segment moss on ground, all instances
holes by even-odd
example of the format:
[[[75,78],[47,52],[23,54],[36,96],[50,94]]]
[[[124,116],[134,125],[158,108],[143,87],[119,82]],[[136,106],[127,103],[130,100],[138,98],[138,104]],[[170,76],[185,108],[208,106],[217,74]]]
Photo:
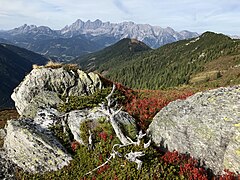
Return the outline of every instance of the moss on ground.
[[[106,102],[106,98],[109,93],[110,93],[112,88],[104,88],[106,89],[99,90],[93,94],[88,96],[70,96],[68,100],[68,102],[66,102],[66,97],[62,97],[62,99],[65,103],[59,105],[57,109],[62,112],[68,112],[72,110],[78,110],[86,108],[92,108],[98,106],[100,103],[105,102]],[[114,92],[113,97],[116,101],[120,103],[124,101],[125,99],[125,98],[121,92],[117,90],[117,91]]]

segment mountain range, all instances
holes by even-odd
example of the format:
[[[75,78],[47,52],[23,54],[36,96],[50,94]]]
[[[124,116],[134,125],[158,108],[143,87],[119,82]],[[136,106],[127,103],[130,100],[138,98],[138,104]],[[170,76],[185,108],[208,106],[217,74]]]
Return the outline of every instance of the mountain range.
[[[30,51],[23,48],[19,48],[19,47],[7,44],[0,43],[0,109],[2,108],[9,107],[13,107],[13,102],[10,97],[12,93],[14,88],[20,83],[25,76],[32,68],[32,64],[36,64],[43,65],[44,64],[49,60],[44,57],[43,56]]]
[[[240,40],[234,39],[224,35],[211,32],[207,32],[198,37],[188,40],[183,40],[165,45],[157,49],[152,49],[148,48],[142,43],[138,42],[138,49],[142,50],[138,52],[130,51],[132,44],[132,40],[128,39],[122,40],[117,43],[98,52],[77,58],[72,62],[77,63],[85,70],[94,70],[108,78],[114,81],[119,82],[131,88],[144,89],[156,89],[173,87],[185,84],[204,85],[214,87],[240,83]]]
[[[184,39],[187,39],[199,36],[197,33],[184,30],[180,32],[174,31],[171,27],[163,28],[157,26],[153,26],[146,24],[136,24],[132,22],[113,23],[107,22],[103,22],[99,20],[85,22],[79,19],[76,22],[59,30],[54,30],[46,26],[26,25],[6,31],[0,31],[0,42],[6,43],[6,41],[13,44],[44,55],[53,59],[64,61],[68,61],[85,54],[97,51],[115,43],[124,38],[134,38],[145,43],[152,48],[157,48],[163,45]]]
[[[139,40],[143,42],[149,46],[153,48],[157,48],[163,45],[183,39],[187,39],[198,36],[196,32],[184,31],[178,32],[169,27],[165,28],[162,28],[158,26],[152,26],[148,24],[136,24],[133,22],[113,23],[107,22],[103,22],[98,19],[93,22],[89,21],[85,22],[79,19],[76,22],[69,26],[64,27],[60,33],[66,37],[70,37],[82,34],[89,35],[96,37],[101,36],[115,37],[118,41],[124,38],[134,38]]]

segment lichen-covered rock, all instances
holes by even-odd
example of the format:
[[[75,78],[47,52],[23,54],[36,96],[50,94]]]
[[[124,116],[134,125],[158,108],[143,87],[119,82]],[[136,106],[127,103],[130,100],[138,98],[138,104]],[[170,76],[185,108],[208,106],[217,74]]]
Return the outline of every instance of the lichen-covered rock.
[[[35,124],[33,120],[29,119],[22,119],[18,120],[12,120],[8,121],[6,129],[7,130],[7,134],[5,138],[4,144],[4,148],[7,154],[7,158],[23,169],[25,171],[36,173],[39,173],[49,171],[54,171],[60,169],[64,166],[69,164],[70,160],[72,159],[70,155],[66,153],[65,149],[51,133],[46,129],[40,127],[39,125]]]
[[[51,131],[51,127],[53,127],[57,124],[61,126],[63,121],[64,121],[65,126],[69,128],[75,140],[79,142],[80,144],[84,144],[83,140],[82,140],[80,128],[82,123],[87,121],[92,123],[92,128],[88,130],[90,130],[102,123],[107,123],[111,126],[107,116],[102,112],[100,111],[100,107],[97,107],[93,108],[88,108],[81,110],[77,110],[71,111],[67,113],[61,113],[59,112],[55,109],[51,108],[41,109],[37,112],[36,116],[33,121],[35,125],[35,127],[39,129],[39,131],[45,130],[50,131]],[[135,137],[136,139],[137,132],[137,128],[136,124],[135,119],[126,112],[122,111],[120,111],[116,116],[116,118],[123,131],[130,137],[134,139]]]
[[[71,131],[74,136],[74,139],[78,141],[79,143],[84,144],[82,137],[81,139],[81,134],[80,127],[83,122],[87,121],[92,122],[92,126],[98,126],[99,123],[108,122],[108,117],[99,110],[99,107],[95,107],[97,108],[89,109],[71,111],[65,115],[68,116],[67,121],[67,123]],[[137,130],[136,123],[133,117],[132,117],[127,113],[123,111],[120,111],[116,116],[116,118],[119,124],[124,131],[124,132],[130,136],[136,137],[137,133]]]
[[[0,177],[1,180],[14,180],[17,178],[15,177],[16,171],[16,165],[13,164],[6,156],[6,152],[4,150],[0,149]]]
[[[153,119],[153,121],[150,125],[148,131],[152,136],[153,141],[158,145],[163,145],[171,151],[176,150],[182,153],[188,152],[194,157],[199,158],[205,162],[207,166],[211,168],[216,173],[221,173],[225,168],[235,172],[240,170],[240,86],[233,86],[235,87],[222,88],[198,93],[184,100],[178,100],[171,103],[160,111]]]
[[[64,103],[63,102],[59,97],[57,93],[50,91],[41,91],[43,92],[39,92],[35,97],[34,96],[28,105],[23,109],[22,115],[24,115],[26,117],[34,118],[40,107],[41,108],[46,107],[56,108],[58,104]]]
[[[99,76],[97,74],[91,73],[88,74],[80,70],[67,70],[62,67],[54,69],[50,68],[44,68],[34,69],[31,71],[14,91],[11,97],[14,100],[16,108],[19,114],[23,116],[28,117],[28,116],[33,118],[36,112],[38,107],[56,107],[61,101],[58,95],[69,96],[75,96],[88,95],[93,94],[97,90],[102,88],[102,83]]]
[[[56,109],[51,108],[48,108],[44,109],[39,109],[37,113],[36,114],[35,118],[33,120],[34,125],[35,123],[35,127],[39,127],[40,128],[39,131],[43,131],[41,130],[47,131],[51,131],[51,128],[55,126],[57,124],[61,123],[61,113],[56,110]]]

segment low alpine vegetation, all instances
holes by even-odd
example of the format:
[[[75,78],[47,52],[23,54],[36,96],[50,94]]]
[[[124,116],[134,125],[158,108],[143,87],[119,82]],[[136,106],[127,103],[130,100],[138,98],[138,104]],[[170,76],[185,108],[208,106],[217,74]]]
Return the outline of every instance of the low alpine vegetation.
[[[79,179],[83,180],[90,179],[149,179],[175,179],[184,180],[182,179],[199,180],[215,179],[226,180],[233,180],[240,177],[233,173],[226,170],[225,176],[214,176],[209,169],[202,167],[199,161],[193,158],[188,154],[180,154],[176,151],[172,152],[166,151],[162,147],[158,148],[151,144],[148,137],[141,130],[135,139],[128,138],[124,139],[125,133],[113,125],[114,119],[114,115],[118,110],[111,110],[107,108],[105,112],[109,115],[110,122],[104,118],[99,120],[100,123],[89,131],[90,121],[85,121],[80,127],[82,133],[81,136],[85,145],[80,144],[71,137],[63,133],[62,127],[58,127],[53,130],[55,134],[73,156],[73,159],[69,165],[58,171],[41,174],[29,174],[19,170],[16,176],[20,179]],[[119,98],[124,108],[140,120],[139,124],[141,128],[146,129],[151,119],[155,114],[158,111],[172,100],[177,99],[183,99],[191,95],[196,90],[188,91],[176,91],[174,89],[167,94],[157,90],[155,94],[149,91],[133,91],[117,83],[118,93],[114,92],[109,88],[98,92],[92,95],[92,97],[98,97],[96,102],[92,102],[90,97],[77,105],[72,105],[70,109],[64,109],[64,111],[69,111],[73,108],[81,108],[99,105],[100,101],[112,106],[113,101],[110,100],[110,97]],[[126,97],[121,100],[122,94]],[[108,95],[105,101],[102,100]],[[103,110],[107,106],[102,106]],[[120,137],[119,133],[124,133]],[[81,106],[85,101],[87,103]],[[156,110],[152,108],[156,106]]]

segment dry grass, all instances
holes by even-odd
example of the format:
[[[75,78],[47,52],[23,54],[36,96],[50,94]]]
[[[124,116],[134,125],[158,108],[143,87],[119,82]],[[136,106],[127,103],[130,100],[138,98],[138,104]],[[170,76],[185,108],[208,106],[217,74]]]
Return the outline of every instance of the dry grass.
[[[80,67],[76,64],[64,64],[63,67],[64,69],[69,70],[77,71],[79,68]]]
[[[4,128],[5,124],[6,124],[7,120],[13,119],[17,119],[19,116],[19,115],[15,109],[12,109],[8,110],[0,110],[0,128]]]
[[[234,56],[229,56],[221,57],[212,61],[208,63],[204,66],[204,71],[208,71],[215,70],[221,71],[230,69],[239,64],[240,64],[240,55],[232,55]]]
[[[195,86],[202,86],[213,88],[219,87],[232,85],[236,85],[240,83],[240,65],[239,67],[240,61],[240,55],[230,55],[228,56],[220,57],[212,61],[205,64],[203,72],[196,74],[192,76],[189,82],[189,84],[193,84]]]
[[[77,64],[63,64],[58,62],[48,61],[46,65],[42,66],[36,65],[38,64],[33,64],[32,68],[34,69],[49,68],[55,69],[62,68],[62,67],[67,70],[75,70],[75,71],[80,68],[79,67]]]
[[[206,72],[202,72],[197,74],[189,80],[189,83],[192,84],[198,84],[203,83],[214,80],[219,79],[217,78],[221,77],[221,75],[220,71],[210,71]]]
[[[63,64],[61,63],[50,61],[48,61],[46,65],[43,67],[48,68],[50,68],[55,69],[63,67]]]
[[[32,67],[34,69],[39,69],[44,67],[42,66],[40,66],[36,64],[33,64]]]

